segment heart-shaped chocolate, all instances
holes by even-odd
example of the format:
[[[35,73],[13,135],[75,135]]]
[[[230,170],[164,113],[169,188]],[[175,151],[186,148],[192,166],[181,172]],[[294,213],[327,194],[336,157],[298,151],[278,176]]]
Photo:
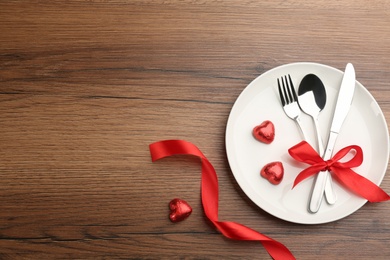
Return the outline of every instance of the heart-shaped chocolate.
[[[267,144],[269,144],[274,140],[275,134],[275,129],[274,125],[271,121],[267,120],[258,125],[253,130],[253,135],[257,140]]]
[[[282,163],[278,161],[274,162],[272,162],[267,164],[262,168],[260,173],[262,177],[263,177],[269,181],[271,183],[275,185],[279,184],[282,180],[284,175],[284,168]]]
[[[177,222],[181,221],[185,219],[192,213],[192,209],[190,205],[185,201],[181,199],[176,198],[172,200],[169,202],[170,213],[169,217],[172,222]]]

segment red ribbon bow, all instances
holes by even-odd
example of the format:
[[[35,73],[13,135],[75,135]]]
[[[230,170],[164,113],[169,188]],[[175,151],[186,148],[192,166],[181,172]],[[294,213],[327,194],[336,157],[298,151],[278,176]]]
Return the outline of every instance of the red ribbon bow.
[[[218,220],[218,179],[214,167],[197,147],[191,143],[181,140],[167,140],[154,143],[150,145],[150,149],[152,160],[153,161],[166,157],[179,154],[190,155],[196,156],[200,158],[202,163],[201,184],[201,196],[203,208],[206,216],[222,234],[230,239],[252,241],[259,241],[264,247],[273,259],[278,260],[290,260],[295,259],[291,252],[283,244],[264,235],[239,223],[227,221],[223,222]]]
[[[348,146],[342,149],[338,152],[328,161],[324,161],[312,147],[305,140],[287,150],[289,153],[295,160],[312,165],[299,173],[294,182],[293,188],[303,180],[321,171],[328,170],[332,172],[332,177],[345,187],[371,202],[378,202],[390,200],[390,196],[374,183],[350,169],[361,165],[363,158],[363,152],[360,146],[354,145]],[[345,162],[339,162],[339,160],[346,156],[349,152],[354,150],[355,152],[353,158]]]

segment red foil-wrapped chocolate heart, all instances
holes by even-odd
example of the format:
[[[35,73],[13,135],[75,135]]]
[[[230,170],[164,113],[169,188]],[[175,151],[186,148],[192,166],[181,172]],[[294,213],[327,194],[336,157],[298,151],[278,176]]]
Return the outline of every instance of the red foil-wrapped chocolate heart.
[[[253,135],[257,140],[267,144],[269,144],[274,140],[275,134],[275,129],[274,125],[271,121],[267,120],[258,125],[253,130]]]
[[[181,199],[176,198],[172,200],[169,202],[170,213],[169,217],[172,222],[179,222],[185,219],[192,213],[192,209],[190,205],[185,201]]]
[[[262,177],[263,177],[269,181],[271,183],[275,185],[279,184],[282,180],[284,175],[284,168],[282,163],[278,161],[274,162],[272,162],[267,164],[262,168],[260,173]]]

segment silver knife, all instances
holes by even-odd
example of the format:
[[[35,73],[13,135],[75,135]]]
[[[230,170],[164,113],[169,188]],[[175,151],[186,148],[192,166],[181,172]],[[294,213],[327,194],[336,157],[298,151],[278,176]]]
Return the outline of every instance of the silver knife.
[[[338,134],[351,106],[355,88],[355,71],[353,65],[349,62],[346,67],[342,81],[337,100],[332,123],[331,126],[329,137],[326,149],[323,158],[325,161],[331,158]],[[314,188],[313,187],[312,195],[309,206],[309,210],[313,213],[318,212],[324,195],[325,186],[327,179],[331,177],[328,171],[322,171],[318,173]]]

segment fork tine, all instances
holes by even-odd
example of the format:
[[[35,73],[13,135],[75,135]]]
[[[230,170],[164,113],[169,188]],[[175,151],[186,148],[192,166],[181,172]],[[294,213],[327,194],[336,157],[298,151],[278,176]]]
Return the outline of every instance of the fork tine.
[[[281,80],[283,88],[284,97],[285,97],[286,104],[290,104],[291,102],[291,96],[289,94],[289,88],[285,79],[285,77],[282,77]]]
[[[287,76],[284,76],[283,79],[284,79],[283,81],[284,85],[288,98],[288,102],[287,102],[288,104],[294,101],[291,88],[290,84],[288,83]]]
[[[290,84],[290,88],[293,95],[293,100],[296,101],[298,100],[296,92],[291,78],[290,74],[288,74]]]
[[[283,95],[279,80],[278,78],[277,80],[279,93],[282,104],[282,106],[285,106],[286,102],[284,97],[284,93]]]

